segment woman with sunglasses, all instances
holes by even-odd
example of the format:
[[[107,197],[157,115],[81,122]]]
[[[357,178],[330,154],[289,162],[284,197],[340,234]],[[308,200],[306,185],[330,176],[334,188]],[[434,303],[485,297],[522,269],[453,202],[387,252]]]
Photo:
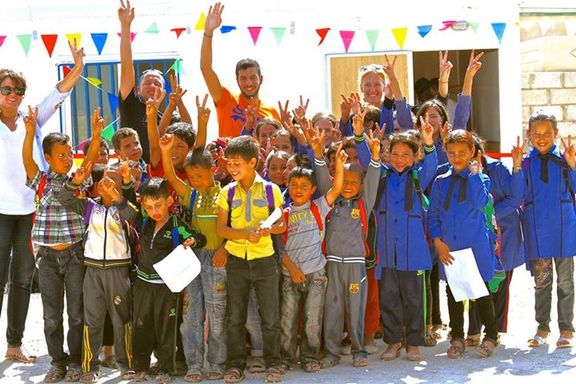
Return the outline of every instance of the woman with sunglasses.
[[[9,69],[0,69],[0,183],[3,187],[0,191],[0,313],[2,308],[5,287],[9,276],[10,280],[8,287],[7,330],[6,336],[7,344],[6,359],[26,363],[34,363],[35,356],[27,356],[22,349],[22,341],[29,304],[32,280],[35,266],[30,243],[33,215],[35,208],[35,196],[33,191],[25,186],[26,176],[22,160],[22,148],[25,134],[24,115],[20,108],[27,89],[27,83],[22,74]],[[70,49],[74,62],[74,67],[66,77],[61,81],[56,86],[38,106],[37,143],[40,144],[41,134],[40,129],[54,113],[70,93],[84,68],[84,51],[69,43]],[[44,164],[41,148],[39,145],[34,154],[37,164]]]

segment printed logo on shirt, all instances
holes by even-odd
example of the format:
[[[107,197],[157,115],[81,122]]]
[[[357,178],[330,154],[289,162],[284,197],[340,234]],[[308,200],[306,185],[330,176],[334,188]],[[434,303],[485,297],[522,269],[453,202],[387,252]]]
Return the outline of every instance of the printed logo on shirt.
[[[167,239],[172,239],[172,231],[170,230],[166,230],[164,233],[163,237]]]
[[[176,310],[175,308],[171,308],[170,310],[169,317],[175,317],[176,315]]]
[[[353,208],[351,211],[351,217],[356,220],[358,220],[360,217],[360,209],[356,208]]]
[[[349,286],[349,292],[353,294],[358,294],[360,290],[360,283],[350,283]]]
[[[122,302],[121,296],[119,295],[115,295],[114,298],[114,304],[116,305],[120,305]]]
[[[233,121],[238,121],[245,122],[245,116],[243,108],[238,104],[237,104],[235,108],[232,111],[232,115],[230,116]]]
[[[215,285],[215,292],[218,293],[224,293],[226,289],[225,283],[221,282],[217,282]]]

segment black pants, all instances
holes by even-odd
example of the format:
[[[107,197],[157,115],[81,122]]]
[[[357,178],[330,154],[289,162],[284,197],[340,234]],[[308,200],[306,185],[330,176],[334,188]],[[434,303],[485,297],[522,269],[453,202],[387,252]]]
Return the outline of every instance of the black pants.
[[[508,304],[509,300],[509,289],[513,271],[508,271],[506,274],[506,279],[501,282],[497,291],[491,294],[493,298],[497,327],[500,333],[507,333]],[[469,320],[468,335],[480,334],[482,325],[479,313],[475,302],[471,302],[469,308]]]
[[[432,324],[436,325],[443,324],[441,316],[440,307],[440,294],[439,292],[440,288],[438,270],[438,265],[436,262],[433,266],[432,270],[426,271],[426,282],[427,288],[426,292],[427,296],[427,309],[426,307],[427,315],[427,324]]]
[[[165,284],[155,284],[146,282],[137,278],[132,289],[134,306],[133,311],[133,328],[132,339],[133,367],[136,372],[148,371],[150,364],[150,357],[153,350],[158,360],[158,367],[160,371],[170,373],[174,371],[176,347],[176,336],[178,332],[177,321],[177,315],[179,304],[179,294],[172,293]]]
[[[498,330],[496,324],[496,320],[492,296],[490,295],[475,300],[475,303],[482,322],[485,326],[486,337],[495,341],[497,340],[498,334]],[[464,306],[463,302],[457,302],[456,303],[449,286],[447,286],[448,305],[450,320],[450,326],[453,339],[464,339]]]
[[[273,256],[248,261],[230,254],[226,267],[228,291],[227,300],[228,315],[227,332],[227,367],[244,369],[246,365],[246,332],[245,328],[247,316],[248,301],[251,287],[254,286],[262,319],[262,329],[264,356],[267,367],[279,365],[280,361],[280,334],[279,311],[278,283],[279,278],[277,258]]]

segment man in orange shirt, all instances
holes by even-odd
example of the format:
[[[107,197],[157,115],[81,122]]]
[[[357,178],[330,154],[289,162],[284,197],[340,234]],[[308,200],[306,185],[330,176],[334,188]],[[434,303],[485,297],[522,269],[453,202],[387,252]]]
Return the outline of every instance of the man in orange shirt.
[[[263,104],[259,97],[259,90],[263,80],[258,62],[251,59],[241,59],[236,66],[236,78],[241,94],[232,94],[229,89],[222,86],[218,77],[212,67],[212,40],[214,31],[222,24],[221,16],[224,6],[219,2],[210,7],[205,22],[204,34],[201,49],[201,57],[200,64],[202,73],[210,94],[214,101],[217,111],[219,131],[219,136],[235,137],[240,135],[243,128],[247,131],[251,132],[257,120],[267,116],[279,120],[279,115],[275,108]]]

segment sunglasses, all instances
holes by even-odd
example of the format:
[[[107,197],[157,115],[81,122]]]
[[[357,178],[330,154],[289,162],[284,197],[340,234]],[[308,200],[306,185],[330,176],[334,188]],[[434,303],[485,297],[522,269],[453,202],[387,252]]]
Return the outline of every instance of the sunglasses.
[[[22,87],[18,87],[14,88],[7,86],[2,86],[4,87],[0,87],[0,93],[5,96],[9,96],[11,93],[15,93],[18,96],[22,96],[26,93],[26,88]]]
[[[384,67],[381,65],[375,64],[371,64],[367,65],[364,65],[360,67],[359,71],[362,72],[382,71],[384,70]]]

